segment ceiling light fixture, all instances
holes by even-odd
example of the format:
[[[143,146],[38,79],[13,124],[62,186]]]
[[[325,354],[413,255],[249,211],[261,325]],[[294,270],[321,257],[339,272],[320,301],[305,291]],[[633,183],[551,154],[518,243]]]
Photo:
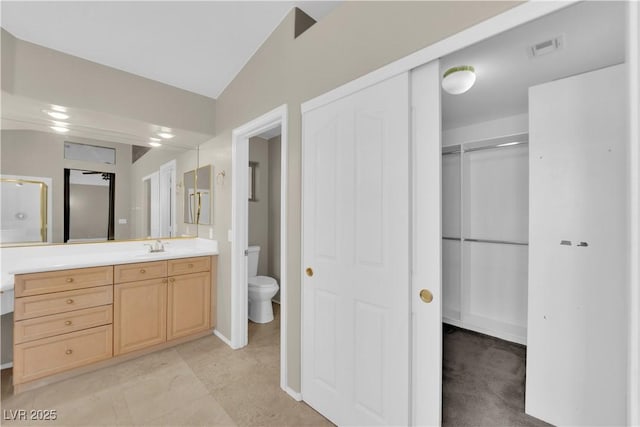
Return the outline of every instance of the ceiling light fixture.
[[[69,118],[69,115],[65,113],[57,111],[43,110],[43,112],[50,116],[50,117],[61,120],[65,120]]]
[[[65,133],[69,131],[69,129],[65,127],[59,126],[50,126],[51,129],[57,132],[61,133]]]
[[[154,142],[152,141],[148,143],[150,146],[155,147],[160,147],[162,144],[158,142]]]
[[[160,142],[161,140],[160,138],[150,137],[149,139],[152,141],[156,142]]]
[[[66,107],[61,106],[53,104],[52,103],[51,108],[52,110],[64,113],[68,112],[67,111]]]
[[[172,134],[167,132],[161,132],[157,134],[157,135],[164,139],[170,139],[174,137],[175,135]]]
[[[444,73],[442,81],[442,88],[447,92],[454,95],[461,94],[469,90],[474,85],[476,78],[474,66],[463,65],[450,68]]]

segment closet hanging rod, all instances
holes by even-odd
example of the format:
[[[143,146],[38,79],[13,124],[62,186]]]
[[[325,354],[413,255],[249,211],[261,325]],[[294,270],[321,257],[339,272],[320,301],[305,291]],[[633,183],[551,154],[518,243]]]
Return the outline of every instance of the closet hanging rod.
[[[464,239],[453,237],[443,236],[442,239],[444,240],[459,241],[463,241],[483,243],[504,244],[524,246],[528,246],[528,243],[501,240],[481,239],[464,238]]]
[[[465,149],[464,152],[465,153],[473,152],[478,151],[490,149],[499,149],[503,148],[514,147],[524,145],[528,145],[528,141],[522,141],[524,142],[519,142],[516,144],[508,144],[510,143],[504,144],[492,145],[474,148]]]
[[[528,243],[522,242],[518,242],[501,240],[481,239],[464,238],[463,241],[474,242],[484,243],[501,244],[515,245],[522,246],[528,246]]]
[[[459,150],[456,151],[442,152],[443,157],[445,155],[459,154],[462,152]]]

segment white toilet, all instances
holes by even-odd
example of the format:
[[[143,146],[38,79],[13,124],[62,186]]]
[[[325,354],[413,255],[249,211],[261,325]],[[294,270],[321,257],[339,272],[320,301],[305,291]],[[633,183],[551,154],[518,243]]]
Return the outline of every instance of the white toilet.
[[[279,287],[277,282],[274,278],[266,276],[257,276],[258,265],[260,246],[249,246],[248,251],[248,318],[255,323],[268,323],[274,319],[271,300],[278,291]]]

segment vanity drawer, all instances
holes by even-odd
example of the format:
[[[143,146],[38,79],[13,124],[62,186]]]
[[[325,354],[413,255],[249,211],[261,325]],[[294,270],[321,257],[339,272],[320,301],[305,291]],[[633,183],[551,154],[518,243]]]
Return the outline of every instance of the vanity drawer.
[[[123,283],[149,279],[162,278],[167,276],[167,261],[157,261],[151,262],[116,265],[114,268],[115,283]]]
[[[210,271],[211,265],[211,258],[208,256],[204,256],[200,257],[185,258],[168,260],[168,275],[170,276],[184,274],[203,272]]]
[[[113,300],[113,285],[99,287],[41,295],[19,298],[15,298],[14,305],[14,317],[15,321],[43,316],[68,312],[93,307],[112,304]]]
[[[103,360],[112,357],[112,325],[107,325],[53,337],[15,345],[13,367],[14,384],[19,384],[57,373]]]
[[[64,313],[41,317],[14,322],[14,343],[18,344],[39,339],[104,325],[111,324],[113,319],[113,305],[105,305],[103,306],[90,308]]]
[[[20,274],[15,276],[15,296],[16,298],[70,290],[94,287],[106,285],[113,283],[113,266],[104,266],[102,267],[95,267],[46,272],[40,273]]]

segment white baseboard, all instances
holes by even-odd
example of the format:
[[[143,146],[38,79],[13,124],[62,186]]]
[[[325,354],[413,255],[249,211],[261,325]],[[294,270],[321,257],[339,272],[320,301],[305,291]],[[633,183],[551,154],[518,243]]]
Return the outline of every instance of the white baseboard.
[[[0,365],[0,369],[3,369],[12,368],[13,365],[12,362],[7,362],[9,363],[2,364]]]
[[[281,388],[295,400],[298,401],[302,401],[302,394],[297,392],[296,392],[289,387],[287,386]]]
[[[221,340],[230,347],[233,348],[233,347],[230,340],[221,333],[216,329],[214,329],[213,334]]]

